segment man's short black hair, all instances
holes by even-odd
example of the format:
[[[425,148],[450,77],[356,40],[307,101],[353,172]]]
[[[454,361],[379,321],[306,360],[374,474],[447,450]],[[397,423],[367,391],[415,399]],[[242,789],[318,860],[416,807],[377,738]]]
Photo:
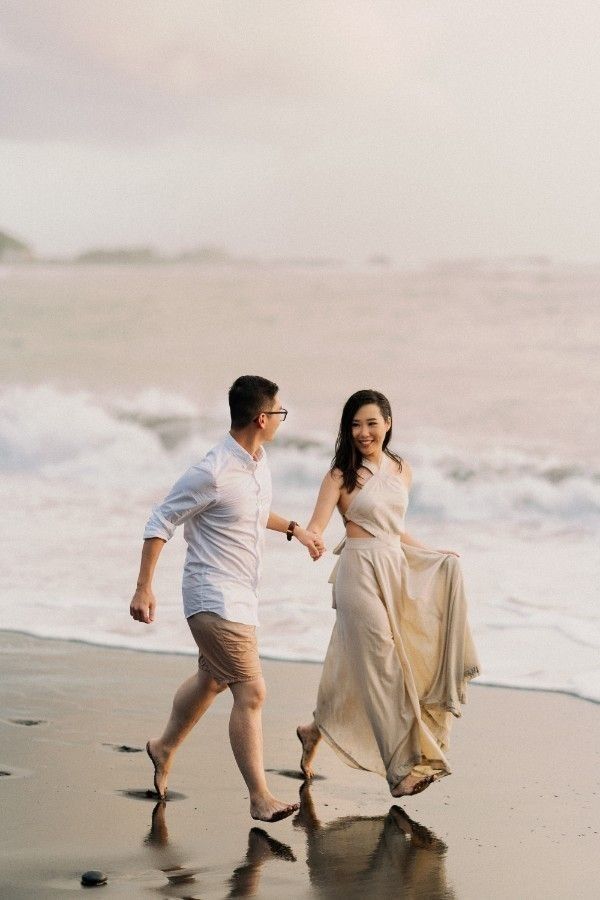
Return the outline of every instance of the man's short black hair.
[[[279,389],[275,383],[259,376],[245,375],[237,378],[229,390],[229,403],[231,418],[231,427],[236,428],[243,428],[250,424],[258,415],[262,411],[270,411]]]

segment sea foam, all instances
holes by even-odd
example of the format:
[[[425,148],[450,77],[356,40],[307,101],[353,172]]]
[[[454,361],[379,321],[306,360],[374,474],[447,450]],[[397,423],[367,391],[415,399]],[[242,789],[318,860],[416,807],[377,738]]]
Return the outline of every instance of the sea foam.
[[[6,474],[20,471],[77,482],[102,478],[106,486],[143,483],[165,487],[165,479],[176,477],[178,469],[202,457],[227,429],[227,422],[200,416],[197,407],[181,395],[149,390],[125,399],[96,396],[84,391],[68,392],[46,384],[33,387],[13,386],[0,391],[0,470]],[[417,474],[411,497],[411,510],[423,516],[457,522],[504,520],[600,526],[600,472],[569,460],[499,449],[475,455],[465,448],[416,443],[395,448],[409,459]],[[321,435],[289,434],[269,450],[275,477],[290,490],[311,499],[331,460],[332,442]]]
[[[128,619],[127,606],[137,571],[143,524],[150,510],[187,466],[201,458],[228,428],[219,416],[206,416],[185,397],[155,389],[125,396],[66,390],[55,385],[9,386],[0,391],[0,491],[8,525],[0,583],[0,624],[4,628],[107,645],[166,652],[194,652],[181,611],[179,591],[184,548],[180,533],[162,555],[155,584],[160,603],[157,624],[146,628]],[[600,579],[597,545],[600,528],[600,474],[573,460],[499,448],[476,454],[444,438],[395,448],[409,459],[415,471],[408,521],[409,530],[430,546],[455,546],[461,550],[475,636],[483,658],[483,682],[519,687],[566,691],[600,702],[600,685],[596,670],[600,648],[600,621],[596,608],[597,583]],[[282,659],[323,660],[333,620],[327,578],[331,557],[313,566],[299,549],[268,534],[262,589],[260,641],[263,654]],[[330,464],[333,436],[320,433],[296,433],[288,428],[268,450],[274,481],[274,509],[307,520],[320,482]],[[329,547],[339,538],[342,527],[336,515],[326,536]]]

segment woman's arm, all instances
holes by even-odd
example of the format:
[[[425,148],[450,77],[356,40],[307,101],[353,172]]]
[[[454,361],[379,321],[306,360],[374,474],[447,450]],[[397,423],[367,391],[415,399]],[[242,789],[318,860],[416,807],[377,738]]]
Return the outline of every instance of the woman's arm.
[[[336,471],[327,473],[324,478],[321,485],[315,507],[310,521],[307,527],[307,530],[320,534],[325,530],[338,503],[340,498],[342,483],[342,475]]]
[[[422,549],[445,554],[448,555],[452,555],[457,557],[461,556],[456,551],[448,550],[439,550],[425,546],[417,540],[411,536],[408,532],[403,532],[400,536],[402,543]]]

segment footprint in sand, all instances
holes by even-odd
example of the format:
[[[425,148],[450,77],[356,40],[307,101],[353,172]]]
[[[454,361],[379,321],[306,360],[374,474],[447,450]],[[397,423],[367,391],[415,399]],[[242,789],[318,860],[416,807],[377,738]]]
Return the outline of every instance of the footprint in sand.
[[[277,774],[287,778],[293,779],[305,782],[306,778],[300,770],[282,770],[271,768],[264,770],[268,773]],[[311,781],[325,780],[325,776],[318,774],[312,775]]]
[[[136,747],[124,744],[119,745],[105,742],[101,745],[112,749],[116,752],[125,753],[136,753],[143,752],[143,748]]]
[[[155,804],[159,798],[158,798],[157,792],[149,789],[144,790],[134,789],[122,789],[117,791],[118,794],[132,799],[143,800],[152,800]],[[169,790],[168,795],[168,802],[179,800],[186,799],[187,795]]]
[[[12,718],[5,720],[9,723],[21,726],[36,726],[40,725],[47,724],[47,721],[42,719],[16,718]]]
[[[22,778],[31,776],[34,773],[30,770],[16,768],[7,766],[0,766],[0,778]]]

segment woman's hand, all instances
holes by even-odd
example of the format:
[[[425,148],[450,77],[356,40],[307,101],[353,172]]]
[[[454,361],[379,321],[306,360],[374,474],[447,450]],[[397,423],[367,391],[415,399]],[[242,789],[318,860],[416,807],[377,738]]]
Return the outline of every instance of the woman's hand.
[[[294,535],[308,550],[309,554],[314,561],[318,560],[325,552],[326,549],[322,538],[320,534],[297,526],[294,530]]]
[[[400,535],[401,542],[407,545],[432,552],[436,552],[441,554],[454,556],[458,558],[460,554],[452,550],[432,550],[432,548],[426,546],[418,541],[406,532],[405,532]]]

